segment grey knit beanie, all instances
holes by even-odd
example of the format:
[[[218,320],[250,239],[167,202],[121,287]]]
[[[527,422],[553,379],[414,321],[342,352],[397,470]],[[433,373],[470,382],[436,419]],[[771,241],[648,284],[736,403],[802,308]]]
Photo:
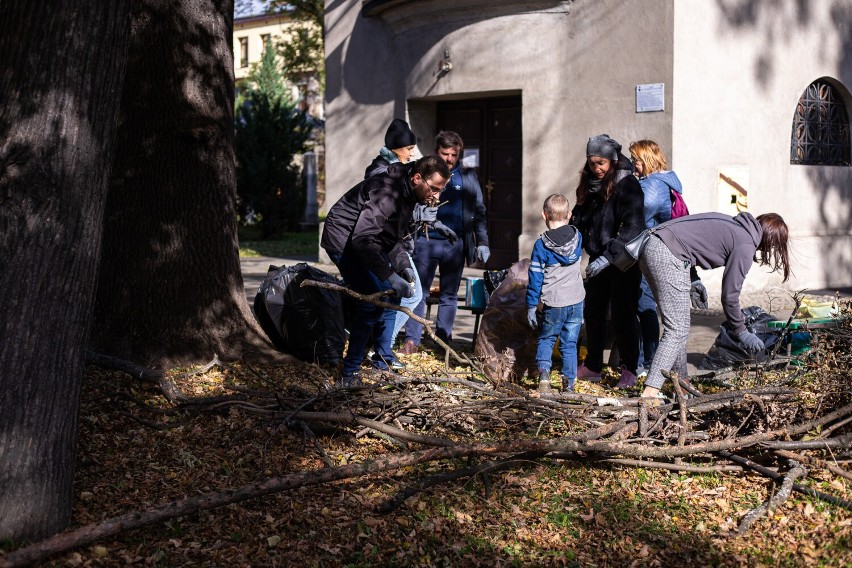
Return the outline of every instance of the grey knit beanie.
[[[392,121],[387,130],[385,137],[385,148],[392,149],[402,148],[416,144],[416,137],[406,121],[397,118]]]
[[[617,161],[619,153],[622,147],[618,142],[613,139],[607,134],[602,134],[589,138],[587,145],[586,156],[597,156]]]

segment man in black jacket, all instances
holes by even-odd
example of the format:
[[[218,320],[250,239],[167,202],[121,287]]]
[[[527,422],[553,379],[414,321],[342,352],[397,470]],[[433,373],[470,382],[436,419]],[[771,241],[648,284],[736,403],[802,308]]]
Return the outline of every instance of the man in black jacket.
[[[410,283],[414,281],[414,275],[402,241],[412,232],[411,221],[415,205],[437,199],[451,175],[446,163],[438,155],[428,155],[412,164],[395,163],[390,165],[384,174],[368,178],[352,188],[331,208],[326,218],[321,245],[338,267],[344,280],[351,289],[365,295],[391,289],[396,293],[386,301],[398,303],[402,297],[409,297],[413,292]],[[369,341],[373,336],[377,338],[375,346],[379,367],[384,368],[396,358],[388,347],[391,341],[381,341],[382,335],[392,333],[395,313],[366,302],[360,302],[350,324],[349,347],[343,362],[341,386],[356,386],[360,384],[359,370]]]

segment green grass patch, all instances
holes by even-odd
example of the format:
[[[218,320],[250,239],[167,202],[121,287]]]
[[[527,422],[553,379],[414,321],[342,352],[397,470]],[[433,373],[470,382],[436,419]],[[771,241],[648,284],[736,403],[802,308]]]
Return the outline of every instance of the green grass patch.
[[[240,241],[239,250],[240,257],[246,258],[262,256],[282,257],[295,256],[309,256],[318,254],[318,233],[313,231],[308,233],[288,233],[283,235],[277,240],[260,240]]]

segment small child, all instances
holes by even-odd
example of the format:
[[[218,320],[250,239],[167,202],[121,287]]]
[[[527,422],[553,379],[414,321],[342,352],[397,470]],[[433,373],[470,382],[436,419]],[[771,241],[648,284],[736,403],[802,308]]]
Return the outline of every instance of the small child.
[[[570,225],[571,211],[567,198],[560,194],[552,194],[544,202],[542,216],[548,229],[536,242],[532,251],[526,300],[529,324],[534,329],[539,326],[536,311],[540,299],[543,305],[540,331],[537,346],[536,358],[539,375],[539,393],[551,393],[550,377],[551,357],[556,338],[560,338],[560,350],[562,357],[563,388],[572,392],[577,374],[577,342],[583,318],[583,304],[585,292],[580,265],[582,253],[582,238],[580,232]]]

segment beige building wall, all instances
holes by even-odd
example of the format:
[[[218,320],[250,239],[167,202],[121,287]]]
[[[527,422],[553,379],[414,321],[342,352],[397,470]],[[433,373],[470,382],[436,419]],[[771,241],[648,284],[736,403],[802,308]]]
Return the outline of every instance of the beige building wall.
[[[523,146],[523,231],[518,240],[518,258],[528,256],[535,238],[543,229],[539,214],[543,197],[561,191],[573,201],[588,136],[606,132],[621,142],[626,150],[630,141],[649,138],[660,143],[683,183],[690,211],[731,211],[729,187],[721,175],[747,189],[750,213],[776,211],[784,216],[792,230],[795,277],[787,289],[850,285],[852,254],[852,168],[790,165],[790,141],[794,106],[809,83],[824,76],[833,79],[847,98],[852,81],[852,36],[843,31],[852,19],[852,0],[827,0],[821,3],[789,1],[747,3],[710,0],[600,0],[454,1],[444,0],[345,2],[326,0],[327,57],[327,208],[362,177],[364,169],[381,146],[386,125],[395,117],[407,118],[418,138],[419,152],[430,152],[435,133],[437,101],[513,94],[522,96]],[[636,112],[636,85],[664,84],[664,111]],[[779,279],[754,266],[746,289],[764,289],[778,284]],[[711,294],[717,294],[722,270],[703,274]],[[435,73],[447,49],[451,55],[452,71],[438,78]],[[371,9],[371,17],[361,17],[362,4]]]
[[[381,146],[386,125],[395,117],[407,118],[418,137],[419,152],[430,153],[435,133],[435,102],[442,100],[521,94],[523,107],[523,234],[519,240],[519,257],[527,256],[541,229],[539,212],[544,197],[557,191],[573,196],[588,137],[605,131],[625,144],[639,135],[670,141],[671,111],[639,114],[635,113],[635,85],[671,80],[671,35],[672,1],[662,0],[638,4],[638,9],[624,10],[620,1],[573,2],[555,1],[493,3],[483,0],[460,3],[443,0],[426,0],[415,3],[390,3],[374,17],[362,18],[360,3],[327,2],[327,185],[329,206],[361,178],[364,169]],[[441,78],[435,74],[446,50],[450,53],[453,69]],[[658,28],[664,31],[645,38],[639,29]],[[655,61],[651,71],[637,64],[637,59]],[[671,107],[671,90],[666,91],[667,110]],[[621,40],[634,45],[625,51]]]
[[[290,19],[285,15],[271,15],[269,16],[254,16],[235,19],[233,36],[234,68],[235,79],[239,81],[247,77],[253,65],[260,62],[264,47],[264,36],[271,36],[273,43],[276,38],[280,38],[286,35]]]
[[[845,86],[839,89],[847,98],[852,82],[852,39],[847,30],[852,17],[852,2],[841,0],[818,2],[755,2],[752,10],[737,10],[738,3],[720,3],[714,0],[675,2],[674,33],[674,106],[672,165],[684,184],[686,200],[692,212],[719,210],[730,187],[720,180],[720,175],[735,176],[748,191],[748,211],[753,213],[776,212],[782,215],[791,229],[794,276],[784,287],[791,290],[851,285],[852,274],[852,167],[790,165],[792,122],[797,101],[810,83],[826,76]],[[754,265],[746,282],[746,291],[768,290],[779,284],[781,279]],[[719,269],[701,275],[709,287],[717,288],[723,272]]]

